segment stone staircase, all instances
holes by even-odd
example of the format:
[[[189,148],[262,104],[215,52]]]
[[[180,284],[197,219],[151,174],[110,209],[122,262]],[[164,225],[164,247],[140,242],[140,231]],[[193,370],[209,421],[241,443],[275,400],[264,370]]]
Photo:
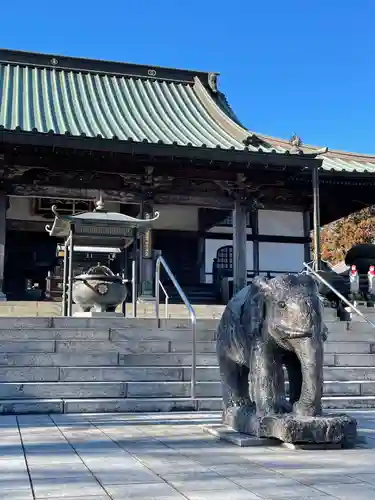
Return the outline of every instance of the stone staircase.
[[[189,397],[190,391],[192,336],[189,322],[181,305],[170,307],[172,319],[162,321],[161,329],[157,328],[155,320],[150,318],[126,319],[122,318],[96,319],[50,317],[0,317],[0,413],[76,413],[193,410],[193,404]],[[347,323],[337,321],[334,310],[326,310],[325,319],[330,331],[328,341],[325,345],[324,388],[324,408],[364,408],[375,407],[375,329],[356,316],[347,331]],[[218,319],[212,319],[212,314],[219,318],[220,306],[196,306],[200,313],[197,335],[197,410],[219,410],[221,406],[219,374],[215,354],[215,330]],[[375,320],[375,310],[369,308],[368,312]],[[183,310],[185,318],[173,319],[174,314],[182,316]],[[145,305],[144,315],[151,314]]]

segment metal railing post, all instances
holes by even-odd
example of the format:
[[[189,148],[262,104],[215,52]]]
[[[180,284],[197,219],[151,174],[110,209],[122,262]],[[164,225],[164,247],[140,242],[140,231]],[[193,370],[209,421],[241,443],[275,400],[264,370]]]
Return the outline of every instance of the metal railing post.
[[[131,269],[132,275],[132,280],[131,278],[132,286],[132,314],[135,319],[137,316],[137,280],[136,263],[136,259],[133,259],[132,262],[132,271]]]
[[[192,352],[191,375],[191,382],[190,387],[191,399],[196,403],[196,321],[196,315],[195,311],[168,265],[161,255],[156,259],[155,268],[155,310],[158,327],[160,327],[160,267],[162,265],[177,291],[182,300],[189,312],[192,329]]]
[[[68,268],[69,266],[68,273],[68,316],[70,317],[72,316],[73,296],[73,262],[74,250],[73,243],[74,245],[73,238],[73,231],[70,232],[69,243],[69,253]]]
[[[63,271],[63,284],[62,305],[62,316],[67,316],[67,295],[68,287],[67,289],[68,275],[68,240],[69,242],[68,238],[64,243],[64,250]]]
[[[155,268],[155,311],[158,329],[161,325],[160,318],[160,262],[159,257],[156,261]]]

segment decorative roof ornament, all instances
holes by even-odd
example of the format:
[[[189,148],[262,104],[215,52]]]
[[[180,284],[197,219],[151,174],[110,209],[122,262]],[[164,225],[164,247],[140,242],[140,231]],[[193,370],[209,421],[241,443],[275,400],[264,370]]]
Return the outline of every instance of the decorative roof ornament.
[[[289,142],[290,142],[291,145],[293,150],[300,152],[302,152],[302,148],[303,142],[301,138],[295,134],[293,134]]]
[[[218,91],[218,82],[217,73],[214,73],[212,72],[208,74],[208,84],[210,89],[213,93],[217,93]]]
[[[308,148],[303,151],[303,142],[301,138],[295,134],[293,134],[293,135],[289,141],[292,147],[292,151],[299,154],[303,155],[307,157],[314,158],[320,155],[324,154],[328,152],[328,147],[324,147],[319,149],[316,149],[310,152],[306,152]]]

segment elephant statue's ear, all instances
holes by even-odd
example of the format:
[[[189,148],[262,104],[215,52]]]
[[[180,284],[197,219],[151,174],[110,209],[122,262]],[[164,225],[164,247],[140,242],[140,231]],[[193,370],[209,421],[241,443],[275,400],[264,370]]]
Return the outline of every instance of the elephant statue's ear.
[[[261,335],[262,328],[264,321],[266,312],[265,307],[266,309],[265,298],[270,293],[271,288],[267,281],[260,277],[256,277],[249,286],[249,290],[241,309],[241,324],[247,335],[257,337]]]
[[[264,293],[264,295],[267,295],[271,293],[272,288],[270,285],[268,280],[263,277],[260,276],[256,276],[253,280],[253,282],[252,282],[259,290],[260,291]]]

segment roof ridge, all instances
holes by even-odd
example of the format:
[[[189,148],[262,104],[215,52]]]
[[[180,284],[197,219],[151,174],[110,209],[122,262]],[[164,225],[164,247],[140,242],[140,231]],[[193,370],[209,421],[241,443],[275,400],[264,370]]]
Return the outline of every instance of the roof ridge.
[[[375,159],[375,154],[369,154],[333,149],[329,149],[327,153],[325,153],[325,157],[336,156],[334,157],[341,156],[355,158],[360,158]],[[255,134],[259,136],[258,137],[262,138],[267,141],[271,141],[271,143],[279,143],[285,146],[290,144],[289,140],[271,136],[263,134]],[[311,150],[311,152],[321,149],[321,146],[317,146],[308,144],[303,144],[302,147],[303,150]]]
[[[165,66],[151,65],[99,59],[94,59],[74,56],[43,53],[0,48],[0,63],[21,65],[50,68],[61,70],[66,70],[96,73],[101,73],[143,78],[156,79],[177,82],[192,83],[195,76],[201,79],[206,86],[211,87],[216,84],[216,79],[219,73],[213,72],[174,68]]]

